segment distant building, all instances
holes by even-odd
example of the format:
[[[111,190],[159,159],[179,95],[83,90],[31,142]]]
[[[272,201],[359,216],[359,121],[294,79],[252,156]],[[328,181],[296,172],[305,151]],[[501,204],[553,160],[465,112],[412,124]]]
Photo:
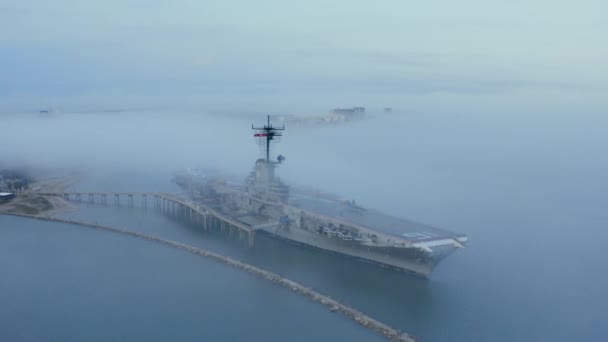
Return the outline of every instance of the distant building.
[[[353,107],[351,108],[335,108],[323,115],[310,115],[306,116],[284,115],[273,116],[272,118],[282,123],[301,124],[311,123],[326,124],[332,124],[346,122],[357,119],[363,118],[365,115],[366,107]]]
[[[18,192],[27,189],[31,179],[27,173],[22,170],[12,169],[5,169],[0,171],[0,192]]]
[[[39,110],[39,116],[42,117],[53,117],[61,111],[57,108],[51,107],[47,109],[43,109]]]
[[[350,108],[337,108],[333,109],[331,115],[333,120],[346,121],[354,119],[361,118],[365,115],[365,111],[366,111],[365,107],[354,107]]]
[[[366,108],[364,107],[354,107],[350,108],[337,108],[333,109],[332,113],[334,114],[353,115],[361,115],[365,114]]]

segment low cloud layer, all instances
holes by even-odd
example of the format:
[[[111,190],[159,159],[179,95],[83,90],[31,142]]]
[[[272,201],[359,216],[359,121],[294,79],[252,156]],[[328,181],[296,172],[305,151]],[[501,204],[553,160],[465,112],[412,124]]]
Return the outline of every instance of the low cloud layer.
[[[604,93],[608,74],[604,61],[608,55],[603,32],[608,30],[601,16],[607,9],[603,2],[588,2],[584,4],[548,2],[489,4],[480,0],[457,4],[411,4],[395,1],[378,6],[353,2],[290,4],[277,1],[248,2],[234,1],[211,4],[192,1],[170,2],[113,1],[98,3],[29,1],[0,7],[0,20],[4,23],[0,35],[0,98],[3,103],[2,111],[32,110],[41,106],[60,105],[82,109],[87,106],[154,105],[235,108],[257,107],[317,109],[357,102],[372,105],[410,106],[417,103],[444,103],[451,97],[461,97],[450,104],[464,110],[460,102],[490,103],[498,96],[495,108],[501,108],[505,102],[525,107],[533,98],[535,108],[554,109],[554,101],[572,101],[593,111],[605,105]]]

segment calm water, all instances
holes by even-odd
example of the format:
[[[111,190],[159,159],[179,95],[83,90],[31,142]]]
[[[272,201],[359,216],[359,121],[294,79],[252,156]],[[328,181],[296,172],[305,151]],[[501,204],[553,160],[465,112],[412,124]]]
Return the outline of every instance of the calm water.
[[[122,226],[178,240],[226,254],[280,273],[354,306],[387,323],[421,337],[425,341],[601,340],[608,332],[602,319],[608,309],[604,294],[608,284],[605,247],[608,243],[607,120],[599,115],[498,115],[393,115],[338,127],[308,129],[293,127],[277,149],[288,158],[279,173],[289,184],[314,185],[384,211],[469,234],[469,247],[444,260],[429,282],[259,236],[252,250],[237,240],[207,233],[161,215],[150,209],[83,205],[68,217]],[[149,337],[142,325],[153,326],[159,338],[170,336],[221,338],[255,336],[257,341],[280,338],[374,340],[375,336],[322,308],[261,281],[200,258],[158,246],[77,227],[0,217],[2,268],[15,277],[2,277],[1,289],[8,304],[0,308],[9,336],[29,340],[23,327],[49,315],[56,324],[41,327],[38,335],[52,330],[53,336],[78,338],[93,333],[99,336]],[[113,139],[103,139],[103,133],[94,136],[110,146],[92,142],[81,133],[71,136],[82,144],[73,153],[95,169],[74,189],[177,191],[168,180],[177,167],[216,165],[244,178],[257,154],[246,122],[202,118],[191,115],[171,117],[134,114],[130,117],[58,118],[57,125],[113,128]],[[234,332],[232,318],[243,311],[256,318]],[[56,313],[69,296],[71,315]],[[165,140],[159,133],[169,128],[182,134]],[[64,329],[75,319],[86,321],[86,325]],[[236,137],[219,145],[216,137]],[[142,138],[131,145],[133,133]],[[376,141],[365,138],[376,131]],[[85,297],[87,292],[107,295]],[[113,318],[123,309],[123,319]],[[104,272],[86,272],[94,267]],[[137,303],[123,307],[124,301]],[[141,288],[153,287],[143,294]],[[151,298],[145,305],[135,305]]]
[[[249,340],[252,335],[257,340],[285,340],[306,341],[322,339],[364,341],[382,341],[380,337],[304,298],[252,276],[212,261],[160,245],[66,224],[33,221],[9,217],[0,217],[0,257],[2,305],[0,309],[0,341],[154,341]]]

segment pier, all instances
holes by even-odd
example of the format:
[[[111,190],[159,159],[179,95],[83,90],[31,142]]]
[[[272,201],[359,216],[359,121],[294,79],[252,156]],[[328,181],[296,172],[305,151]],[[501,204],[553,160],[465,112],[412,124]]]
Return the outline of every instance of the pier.
[[[187,200],[168,193],[142,192],[36,192],[36,194],[47,196],[60,196],[69,201],[83,202],[83,198],[87,199],[88,203],[92,204],[96,203],[108,205],[108,198],[113,198],[114,205],[118,206],[125,202],[128,207],[133,207],[136,200],[140,201],[142,208],[148,208],[148,199],[152,199],[154,208],[170,215],[184,219],[188,223],[202,227],[205,231],[213,229],[218,229],[222,232],[228,232],[230,236],[238,233],[239,239],[247,238],[248,245],[253,248],[255,240],[255,231],[259,229],[259,226],[250,226],[244,223],[234,219],[218,211],[204,205]]]
[[[333,312],[339,313],[358,324],[379,334],[391,341],[400,342],[415,342],[416,340],[411,336],[370,317],[359,311],[327,296],[319,293],[296,282],[253,265],[242,262],[232,258],[179,242],[120,228],[66,219],[14,213],[5,214],[42,220],[65,223],[129,236],[162,244],[169,247],[180,249],[193,254],[209,258],[259,277],[290,290],[324,306]],[[159,194],[161,205],[180,206],[179,202]],[[82,198],[83,193],[71,193],[77,198]],[[191,208],[188,203],[184,202],[185,207]],[[209,218],[213,214],[209,213]],[[213,218],[219,220],[223,218]]]

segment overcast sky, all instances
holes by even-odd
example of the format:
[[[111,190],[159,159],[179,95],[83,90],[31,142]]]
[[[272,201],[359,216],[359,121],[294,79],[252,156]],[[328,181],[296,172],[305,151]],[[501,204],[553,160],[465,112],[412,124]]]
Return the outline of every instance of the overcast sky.
[[[5,107],[99,105],[183,104],[227,106],[239,107],[235,102],[263,107],[299,106],[310,109],[342,105],[395,106],[431,109],[468,108],[482,110],[505,108],[553,109],[574,108],[597,111],[606,108],[608,83],[608,6],[606,1],[498,1],[476,0],[454,1],[234,1],[197,1],[109,0],[104,1],[64,0],[14,1],[0,0],[0,99]]]

